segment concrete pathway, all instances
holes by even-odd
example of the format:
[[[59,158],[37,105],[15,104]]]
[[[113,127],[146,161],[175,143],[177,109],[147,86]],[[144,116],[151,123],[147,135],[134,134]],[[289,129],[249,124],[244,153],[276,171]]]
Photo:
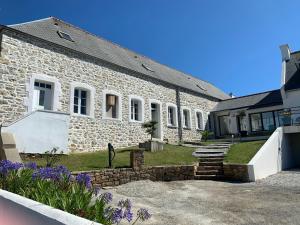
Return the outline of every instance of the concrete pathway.
[[[242,184],[200,180],[202,181],[185,181],[163,182],[140,181],[129,183],[109,190],[114,194],[115,201],[121,198],[130,198],[133,202],[135,211],[140,207],[148,208],[153,215],[150,221],[143,224],[160,225],[236,225],[255,224],[259,225],[266,224],[279,225],[296,224],[300,224],[300,182],[296,183],[299,185],[291,188],[287,185],[274,184],[270,185],[266,180],[260,183],[250,183]],[[300,181],[300,173],[296,174],[293,173],[291,180],[287,179],[285,183],[293,182],[296,176]],[[272,180],[277,179],[272,176]],[[280,173],[279,177],[283,176]]]

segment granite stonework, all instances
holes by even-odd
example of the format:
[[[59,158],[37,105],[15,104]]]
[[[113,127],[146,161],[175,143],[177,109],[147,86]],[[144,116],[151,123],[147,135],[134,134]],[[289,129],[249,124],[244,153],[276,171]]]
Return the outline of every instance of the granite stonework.
[[[248,165],[246,164],[237,164],[223,163],[224,179],[234,181],[249,182]]]
[[[138,169],[128,168],[108,169],[89,171],[83,171],[91,177],[92,183],[95,186],[105,187],[108,186],[116,186],[120,185],[134,181],[142,180],[161,181],[165,181],[188,180],[193,180],[195,173],[195,166],[189,165],[185,166],[163,166],[145,167]],[[82,172],[74,172],[73,174],[75,175]]]
[[[105,149],[108,143],[112,143],[115,148],[133,146],[150,138],[141,127],[141,123],[129,122],[129,95],[141,96],[144,100],[145,121],[150,121],[150,98],[162,102],[162,139],[175,144],[179,141],[179,133],[178,128],[167,128],[167,112],[166,103],[176,104],[176,87],[142,74],[127,70],[115,65],[69,50],[60,47],[29,36],[5,30],[2,37],[0,64],[0,123],[8,123],[17,120],[29,112],[28,102],[30,101],[28,87],[30,79],[34,74],[42,74],[57,78],[61,86],[61,91],[59,98],[58,111],[70,113],[70,102],[71,82],[78,82],[87,84],[95,88],[94,109],[94,117],[75,116],[71,114],[69,130],[69,151],[93,151]],[[216,99],[189,91],[181,89],[179,93],[181,105],[191,108],[192,126],[190,130],[183,130],[182,134],[183,140],[199,139],[200,135],[195,128],[195,109],[209,112],[218,103]],[[116,91],[122,95],[122,115],[121,120],[114,120],[104,119],[102,111],[103,103],[103,93],[105,89]]]

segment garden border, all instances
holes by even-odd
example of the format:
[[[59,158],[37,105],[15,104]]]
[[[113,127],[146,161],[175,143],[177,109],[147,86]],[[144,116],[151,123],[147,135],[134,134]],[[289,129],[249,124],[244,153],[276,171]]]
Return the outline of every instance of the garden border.
[[[61,223],[69,225],[102,225],[102,224],[92,221],[83,218],[55,208],[49,206],[24,197],[4,190],[0,189],[0,196],[19,205],[36,213],[47,217],[55,221],[61,222]]]

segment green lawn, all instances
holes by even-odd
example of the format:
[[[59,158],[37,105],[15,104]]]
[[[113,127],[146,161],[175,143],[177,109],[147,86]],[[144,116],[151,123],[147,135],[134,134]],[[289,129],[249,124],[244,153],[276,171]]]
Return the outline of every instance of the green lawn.
[[[163,151],[152,153],[145,150],[145,164],[150,166],[165,165],[179,165],[192,164],[197,162],[196,158],[192,156],[192,152],[196,149],[195,148],[179,146],[166,144]],[[104,168],[108,166],[108,151],[98,151],[100,152],[80,153],[74,153],[67,156],[63,156],[61,160],[58,164],[65,165],[69,170],[74,171],[82,171],[99,169]],[[130,147],[132,148],[120,149],[116,150],[116,156],[113,162],[114,167],[130,167],[130,149],[137,149],[137,147]],[[27,161],[35,161],[38,165],[43,166],[45,165],[45,159],[31,159]]]
[[[226,156],[224,161],[228,163],[235,163],[246,164],[250,161],[260,148],[265,142],[266,141],[253,141],[249,142],[243,142],[232,145]]]

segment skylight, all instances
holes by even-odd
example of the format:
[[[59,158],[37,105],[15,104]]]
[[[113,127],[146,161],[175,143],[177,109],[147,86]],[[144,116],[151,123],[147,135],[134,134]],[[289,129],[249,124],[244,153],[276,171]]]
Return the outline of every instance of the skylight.
[[[74,41],[69,34],[66,33],[61,31],[57,31],[58,35],[62,38],[69,41],[74,42]]]
[[[195,85],[202,90],[207,91],[206,89],[198,84]]]
[[[149,65],[143,64],[142,65],[145,69],[149,71],[153,72],[155,71],[148,66]]]

